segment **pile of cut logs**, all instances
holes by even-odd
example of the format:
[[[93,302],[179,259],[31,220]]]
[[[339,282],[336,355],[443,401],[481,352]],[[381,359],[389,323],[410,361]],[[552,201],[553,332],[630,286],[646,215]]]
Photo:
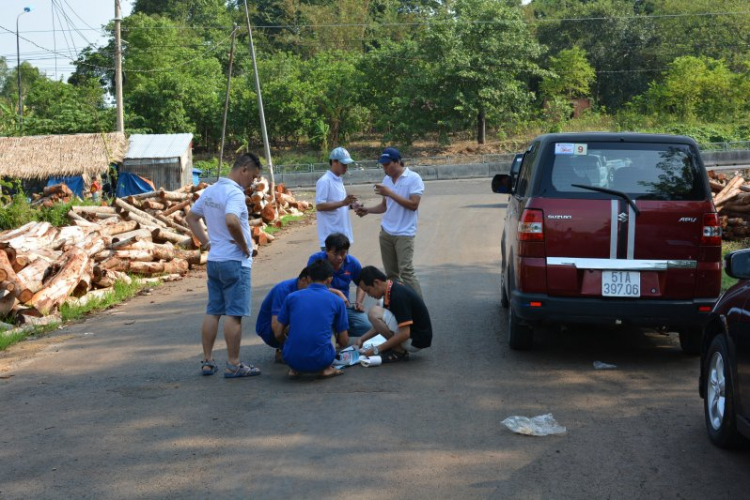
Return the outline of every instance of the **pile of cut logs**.
[[[39,206],[39,205],[50,208],[57,203],[69,203],[73,197],[73,193],[65,183],[61,183],[54,185],[45,187],[42,193],[36,193],[32,195],[32,206]]]
[[[53,314],[64,302],[73,302],[79,305],[111,293],[117,280],[130,281],[127,272],[163,280],[178,279],[194,266],[206,263],[207,253],[199,251],[199,244],[185,222],[186,215],[207,184],[190,185],[175,191],[160,190],[115,200],[112,206],[76,206],[68,213],[74,225],[57,228],[46,222],[31,222],[19,228],[0,233],[0,316],[14,318],[16,324],[33,324],[36,318]],[[275,188],[277,211],[273,207],[267,181],[263,178],[245,192],[254,239],[254,255],[258,245],[265,245],[274,238],[263,230],[267,224],[280,224],[278,216],[288,214],[300,214],[310,208],[310,203],[295,200],[282,183]]]
[[[738,240],[750,237],[750,184],[739,171],[731,175],[709,171],[709,183],[714,196],[714,202],[719,213],[721,221],[723,240]]]

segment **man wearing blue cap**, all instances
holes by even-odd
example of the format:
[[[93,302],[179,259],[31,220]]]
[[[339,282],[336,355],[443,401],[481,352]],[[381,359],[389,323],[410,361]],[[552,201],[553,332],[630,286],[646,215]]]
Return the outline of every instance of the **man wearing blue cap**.
[[[345,234],[352,245],[354,241],[352,229],[348,211],[352,208],[357,208],[355,195],[347,195],[342,178],[346,172],[349,164],[354,161],[347,150],[342,147],[337,147],[331,151],[329,158],[330,169],[316,182],[316,194],[315,201],[319,246],[321,250],[325,252],[325,240],[330,234],[338,232]]]
[[[422,291],[413,268],[414,241],[417,229],[418,209],[424,190],[424,183],[418,174],[405,167],[400,153],[397,149],[389,147],[385,149],[378,160],[386,174],[382,183],[374,186],[375,192],[383,197],[381,203],[372,207],[360,207],[355,211],[360,217],[370,214],[384,213],[381,223],[381,230],[379,238],[382,260],[388,279],[404,282],[422,298]]]

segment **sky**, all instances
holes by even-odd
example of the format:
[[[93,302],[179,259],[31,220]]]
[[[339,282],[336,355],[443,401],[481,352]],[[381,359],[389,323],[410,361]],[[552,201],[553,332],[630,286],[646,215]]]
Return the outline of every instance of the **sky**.
[[[20,38],[20,54],[21,62],[27,61],[53,79],[66,79],[74,69],[71,61],[76,59],[76,54],[92,42],[98,46],[106,44],[106,36],[101,28],[114,18],[114,0],[0,0],[0,57],[4,57],[9,67],[14,68],[17,63],[16,38],[16,18],[28,6],[33,6],[33,10],[18,17]],[[121,0],[122,17],[129,15],[132,9],[133,0]],[[54,28],[57,32],[53,33],[53,10],[54,14]],[[39,47],[23,39],[36,43]]]

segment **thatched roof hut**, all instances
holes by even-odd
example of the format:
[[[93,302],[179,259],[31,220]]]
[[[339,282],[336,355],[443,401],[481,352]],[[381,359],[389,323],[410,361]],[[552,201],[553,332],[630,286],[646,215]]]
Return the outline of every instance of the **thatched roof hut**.
[[[123,133],[90,133],[87,134],[14,137],[0,137],[0,176],[24,179],[46,179],[52,176],[64,177],[81,175],[85,178],[91,178],[106,172],[110,164],[122,162],[128,147],[128,141]]]

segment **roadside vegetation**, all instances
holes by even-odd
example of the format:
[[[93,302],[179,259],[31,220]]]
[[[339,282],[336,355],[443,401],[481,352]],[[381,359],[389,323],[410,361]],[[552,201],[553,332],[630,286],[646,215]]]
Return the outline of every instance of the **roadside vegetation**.
[[[724,241],[722,247],[722,258],[726,256],[729,253],[742,249],[750,247],[750,240],[740,240],[738,241]],[[725,271],[722,274],[722,293],[738,282],[738,280],[727,275]]]

